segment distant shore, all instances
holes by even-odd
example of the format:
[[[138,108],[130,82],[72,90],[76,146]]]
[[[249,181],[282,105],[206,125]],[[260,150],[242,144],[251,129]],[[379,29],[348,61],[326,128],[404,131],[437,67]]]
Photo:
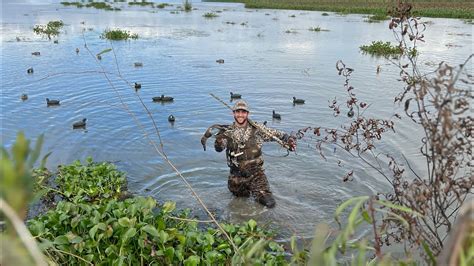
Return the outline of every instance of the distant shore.
[[[386,14],[389,6],[391,2],[396,3],[396,1],[380,0],[335,0],[331,1],[327,0],[202,0],[206,2],[231,2],[244,3],[246,8],[260,8],[277,9],[300,10],[325,11],[343,13],[370,14]],[[436,1],[430,0],[412,0],[414,8],[413,14],[417,16],[428,17],[447,18],[474,19],[474,2],[466,0]]]

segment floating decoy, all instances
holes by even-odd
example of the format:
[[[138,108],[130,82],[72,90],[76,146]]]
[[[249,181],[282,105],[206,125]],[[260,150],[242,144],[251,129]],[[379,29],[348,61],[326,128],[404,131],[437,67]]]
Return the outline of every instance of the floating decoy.
[[[80,121],[76,121],[78,122],[73,123],[73,129],[84,128],[86,127],[86,123],[87,119],[85,118],[84,118]]]
[[[40,56],[40,52],[39,51],[35,52],[31,53],[31,54],[36,56]]]
[[[31,67],[27,69],[27,72],[28,74],[32,74],[34,71],[32,67]]]
[[[134,88],[136,89],[140,89],[141,88],[141,84],[136,82],[134,84]]]
[[[134,65],[136,67],[143,67],[143,63],[139,62],[135,62]]]
[[[217,63],[222,64],[224,63],[224,59],[220,59],[216,60]]]
[[[350,108],[350,109],[347,114],[348,117],[351,118],[355,115],[354,114],[353,108]]]
[[[293,97],[293,104],[304,104],[305,102],[306,101],[302,99],[298,99],[295,97]]]
[[[275,112],[275,110],[273,110],[272,114],[272,118],[277,119],[281,119],[281,115]]]
[[[175,122],[175,117],[173,115],[169,115],[168,120],[170,122]]]
[[[78,54],[80,50],[78,49],[80,48],[76,48],[75,52],[76,50],[76,54]]]
[[[98,54],[97,57],[98,60],[101,60],[102,59],[101,55]]]
[[[53,42],[54,44],[58,44],[58,40],[54,40]]]
[[[60,105],[60,101],[58,100],[51,100],[48,98],[46,98],[47,106],[58,105]]]
[[[242,97],[241,94],[235,94],[231,92],[230,91],[230,95],[231,99],[240,99]]]
[[[22,94],[20,98],[22,98],[20,99],[24,101],[28,99],[28,95],[26,94]]]
[[[169,102],[174,100],[174,99],[173,97],[165,96],[162,94],[161,97],[161,101],[164,102]]]
[[[16,37],[16,41],[19,42],[22,40],[18,37]]]
[[[265,127],[267,125],[267,121],[264,121],[263,124]]]
[[[381,66],[379,64],[376,69],[376,73],[379,74],[381,70]]]

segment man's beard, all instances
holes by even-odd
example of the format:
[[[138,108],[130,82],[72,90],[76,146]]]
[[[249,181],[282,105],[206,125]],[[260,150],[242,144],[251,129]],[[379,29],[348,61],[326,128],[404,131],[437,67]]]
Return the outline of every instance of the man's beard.
[[[242,123],[239,123],[238,119],[234,117],[234,119],[237,124],[241,126],[245,124],[247,120],[248,119],[243,119]]]

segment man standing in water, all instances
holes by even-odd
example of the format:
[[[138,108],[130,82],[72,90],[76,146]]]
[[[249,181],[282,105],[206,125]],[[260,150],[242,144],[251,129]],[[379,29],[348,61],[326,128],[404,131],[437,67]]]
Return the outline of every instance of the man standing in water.
[[[296,142],[294,138],[283,132],[273,129],[268,128],[263,125],[258,124],[248,119],[250,110],[248,104],[242,100],[237,101],[232,109],[234,118],[234,123],[218,134],[215,141],[215,151],[222,152],[225,148],[227,163],[230,168],[230,173],[228,181],[228,188],[235,196],[242,197],[254,196],[256,201],[267,207],[271,208],[275,206],[275,201],[270,190],[269,184],[263,168],[262,149],[262,143],[278,139],[287,146],[290,151],[294,151],[296,147]]]

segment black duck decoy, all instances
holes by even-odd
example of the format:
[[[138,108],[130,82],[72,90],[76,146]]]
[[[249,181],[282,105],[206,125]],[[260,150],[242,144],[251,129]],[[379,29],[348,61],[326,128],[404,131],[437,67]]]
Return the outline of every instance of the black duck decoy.
[[[101,55],[98,54],[97,57],[98,60],[101,60],[102,59]]]
[[[22,94],[20,98],[22,101],[26,101],[28,99],[28,95],[26,94]]]
[[[46,98],[47,106],[60,105],[60,100],[51,100],[48,98]]]
[[[30,53],[35,56],[40,56],[40,52],[38,51]]]
[[[85,118],[84,118],[80,121],[76,121],[78,122],[73,123],[73,129],[84,128],[86,127],[86,123],[87,119]]]
[[[220,59],[216,60],[217,63],[222,64],[224,63],[224,59]]]
[[[75,52],[76,50],[76,54],[78,54],[80,50],[78,49],[80,48],[76,48]]]
[[[143,63],[139,62],[135,62],[134,65],[136,67],[143,67]]]
[[[27,73],[30,74],[32,74],[34,72],[33,67],[31,67],[27,69]]]
[[[351,118],[354,116],[354,112],[353,108],[350,108],[350,109],[347,114],[348,117]]]
[[[281,115],[275,112],[275,110],[273,110],[272,114],[272,118],[277,119],[281,119]]]
[[[175,117],[173,115],[169,115],[168,120],[170,122],[175,122]]]
[[[170,102],[174,100],[174,98],[169,96],[165,96],[162,94],[161,96],[157,97],[152,97],[152,100],[155,102]]]
[[[54,44],[58,44],[58,40],[54,40],[53,42]]]
[[[305,102],[306,101],[302,99],[298,99],[295,97],[293,97],[293,104],[304,104]]]
[[[231,92],[230,91],[230,95],[231,99],[241,99],[242,95],[241,97],[241,94],[235,94]]]
[[[140,89],[141,88],[141,84],[140,83],[136,83],[135,81],[134,86],[135,89]]]

